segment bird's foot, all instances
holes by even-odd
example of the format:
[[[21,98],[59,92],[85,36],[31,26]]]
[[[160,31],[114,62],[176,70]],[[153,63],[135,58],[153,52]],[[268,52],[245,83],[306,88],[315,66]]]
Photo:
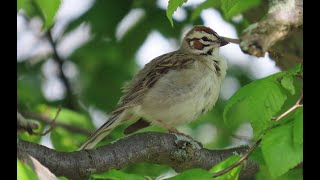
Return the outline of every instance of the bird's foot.
[[[200,149],[204,146],[201,143],[195,140],[189,135],[183,133],[179,131],[175,128],[171,128],[167,131],[169,131],[169,133],[174,133],[172,134],[176,135],[177,139],[175,142],[177,145],[181,145],[182,141],[185,147],[186,144],[184,143],[187,142],[189,143],[194,147],[198,149]]]
[[[172,133],[178,134],[184,136],[185,136],[190,139],[194,141],[195,141],[191,136],[183,133],[179,131],[175,128],[171,128],[167,130],[169,131],[167,132]]]

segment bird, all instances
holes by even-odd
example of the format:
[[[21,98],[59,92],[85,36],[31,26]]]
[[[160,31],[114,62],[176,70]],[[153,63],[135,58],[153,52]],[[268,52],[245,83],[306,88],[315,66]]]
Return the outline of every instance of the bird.
[[[226,75],[227,67],[227,61],[219,54],[219,49],[229,43],[226,39],[220,36],[213,30],[209,27],[201,25],[195,25],[185,35],[179,49],[159,56],[155,58],[148,63],[128,82],[123,86],[123,95],[111,113],[108,120],[90,136],[86,142],[82,144],[79,150],[86,149],[91,149],[115,128],[120,125],[128,121],[133,121],[135,122],[124,130],[124,134],[129,134],[151,125],[157,125],[167,130],[171,133],[184,134],[176,129],[177,126],[187,124],[193,121],[213,108],[218,98],[222,83]]]

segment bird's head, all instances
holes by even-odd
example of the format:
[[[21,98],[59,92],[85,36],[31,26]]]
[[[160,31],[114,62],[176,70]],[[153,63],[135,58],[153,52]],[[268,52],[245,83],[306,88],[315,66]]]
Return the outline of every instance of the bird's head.
[[[183,41],[181,48],[182,50],[190,52],[194,54],[201,55],[213,55],[216,53],[218,53],[219,47],[226,45],[230,42],[227,41],[218,35],[215,31],[208,27],[200,25],[197,25],[192,28],[186,35]]]

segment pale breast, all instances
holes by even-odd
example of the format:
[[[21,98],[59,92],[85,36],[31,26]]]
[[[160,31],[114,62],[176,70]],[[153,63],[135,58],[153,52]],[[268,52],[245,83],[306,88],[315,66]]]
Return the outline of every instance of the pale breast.
[[[221,84],[221,82],[224,78],[225,72],[221,72],[218,76],[214,64],[210,61],[205,61],[205,63],[198,61],[194,61],[194,68],[177,70],[178,71],[171,71],[164,75],[146,95],[141,106],[141,116],[145,118],[145,119],[154,123],[158,120],[160,120],[171,126],[175,126],[188,123],[195,119],[200,115],[206,112],[214,105],[218,98]]]

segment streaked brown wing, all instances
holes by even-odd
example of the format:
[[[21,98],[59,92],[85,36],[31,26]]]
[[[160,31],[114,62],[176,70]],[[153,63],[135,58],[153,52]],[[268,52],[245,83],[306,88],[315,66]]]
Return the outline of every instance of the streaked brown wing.
[[[188,55],[183,53],[179,53],[176,51],[171,53],[165,54],[154,59],[147,64],[145,66],[135,77],[135,78],[125,85],[123,88],[124,95],[123,95],[113,113],[118,113],[129,107],[132,107],[141,103],[146,92],[155,85],[155,84],[163,75],[167,73],[171,70],[178,69],[184,69],[189,67],[195,60]]]

